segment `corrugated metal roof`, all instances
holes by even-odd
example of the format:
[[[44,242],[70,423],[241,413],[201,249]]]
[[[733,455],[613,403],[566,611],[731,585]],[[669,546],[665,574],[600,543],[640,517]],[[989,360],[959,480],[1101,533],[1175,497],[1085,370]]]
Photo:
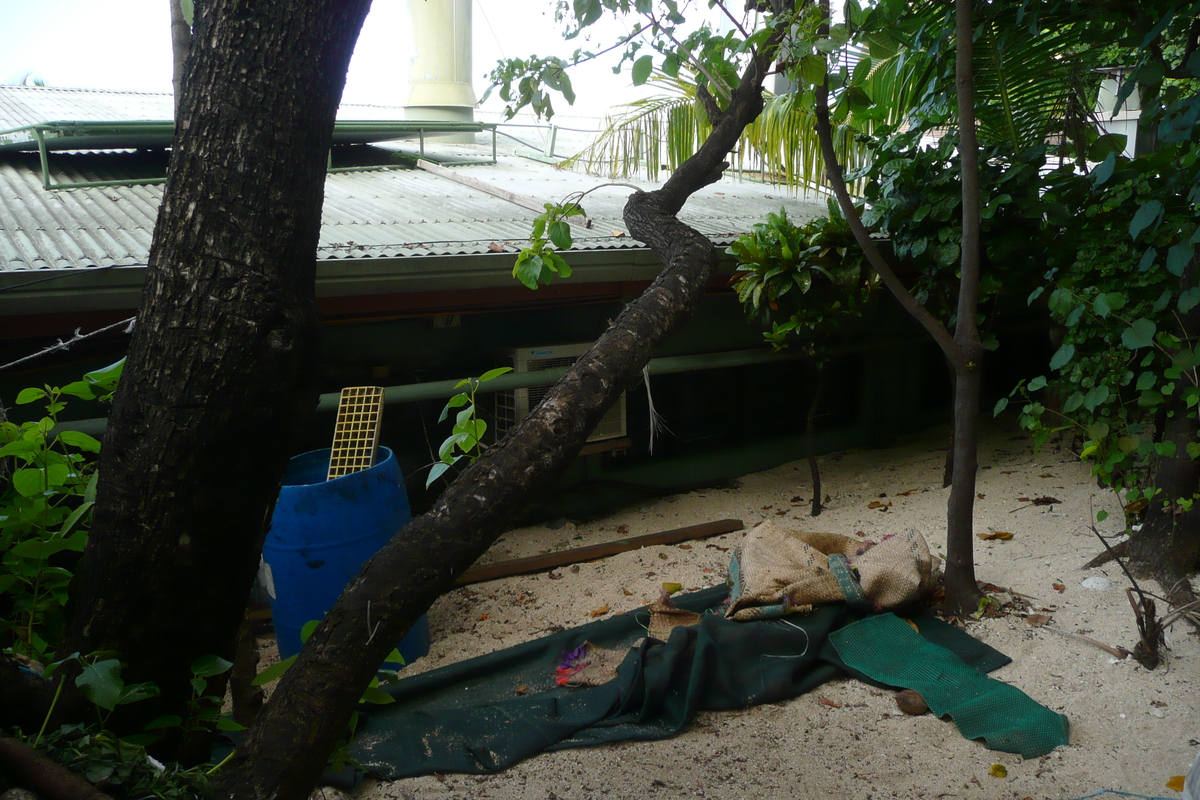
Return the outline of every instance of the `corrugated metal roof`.
[[[473,188],[414,169],[333,173],[328,177],[318,259],[322,261],[369,258],[495,253],[494,243],[515,254],[528,235],[535,212]],[[26,154],[0,158],[0,271],[88,268],[145,264],[162,189],[161,185],[108,186],[46,192],[41,187],[37,156]],[[821,207],[780,196],[757,184],[724,182],[704,189],[690,200],[679,217],[718,241],[729,240],[784,204],[798,220],[821,213]],[[501,157],[499,164],[463,167],[474,178],[533,199],[557,199],[598,184],[599,180],[519,158]],[[638,248],[643,245],[629,238],[620,214],[630,189],[609,186],[590,195],[583,203],[594,223],[592,229],[573,228],[577,251]],[[144,179],[155,168],[137,153],[56,156],[52,163],[56,182]]]
[[[515,254],[526,241],[535,213],[513,202],[423,171],[384,169],[329,174],[317,260],[329,265],[370,259],[494,254],[498,247]],[[145,265],[162,192],[162,185],[99,186],[46,192],[42,187],[39,162],[36,154],[0,154],[0,273],[35,270],[69,270]],[[53,117],[128,117],[169,113],[171,96],[131,92],[100,92],[0,86],[0,126]],[[679,218],[723,244],[785,204],[796,220],[825,213],[823,207],[788,197],[765,185],[726,180],[702,190],[690,199]],[[502,154],[498,163],[456,167],[474,180],[539,203],[560,199],[604,183],[603,179],[557,170],[543,163]],[[146,179],[164,174],[165,156],[160,153],[110,153],[55,154],[50,160],[53,183]],[[594,224],[590,230],[574,227],[575,251],[646,249],[628,236],[621,215],[630,187],[608,185],[589,194],[583,204]],[[490,159],[491,147],[429,144],[426,149],[445,158]],[[355,119],[383,119],[385,110],[397,117],[398,109],[381,106],[347,106],[342,109]],[[650,183],[634,182],[643,189],[653,188]],[[412,150],[415,144],[394,147]]]

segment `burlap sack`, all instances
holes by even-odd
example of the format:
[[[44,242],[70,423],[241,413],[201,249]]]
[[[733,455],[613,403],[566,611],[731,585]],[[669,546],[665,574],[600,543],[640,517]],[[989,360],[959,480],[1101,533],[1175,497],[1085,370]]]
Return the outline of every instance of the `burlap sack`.
[[[845,600],[847,596],[830,566],[830,554],[842,554],[853,569],[862,593],[880,610],[915,601],[933,592],[938,579],[935,561],[923,536],[915,530],[885,536],[877,541],[828,533],[799,532],[783,529],[770,520],[765,520],[752,528],[736,550],[731,569],[733,596],[726,616],[733,619],[746,620],[810,610],[815,604]]]

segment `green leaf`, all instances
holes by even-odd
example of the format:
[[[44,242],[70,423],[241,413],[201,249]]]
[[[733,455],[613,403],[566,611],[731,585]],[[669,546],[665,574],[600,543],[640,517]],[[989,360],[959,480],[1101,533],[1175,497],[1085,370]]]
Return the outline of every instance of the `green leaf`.
[[[1091,177],[1094,182],[1094,186],[1098,187],[1104,184],[1112,175],[1115,167],[1116,159],[1116,154],[1110,151],[1102,163],[1093,171]]]
[[[432,466],[427,476],[426,487],[427,488],[451,467],[451,463],[439,461]]]
[[[87,434],[79,431],[65,430],[57,435],[58,440],[87,452],[91,452],[96,453],[100,452],[101,443],[99,441]]]
[[[1153,345],[1153,337],[1157,330],[1155,323],[1147,318],[1139,318],[1131,323],[1129,328],[1122,332],[1121,340],[1126,349],[1135,350]]]
[[[636,86],[640,86],[646,83],[653,69],[653,58],[649,55],[644,55],[636,60],[633,65],[631,72],[632,83]]]
[[[562,220],[557,220],[549,224],[549,237],[556,247],[563,251],[572,248],[573,242],[570,228],[570,224]]]
[[[1147,272],[1153,265],[1157,255],[1157,250],[1153,247],[1149,247],[1143,254],[1139,261],[1137,268],[1139,272]]]
[[[1151,225],[1157,226],[1162,217],[1163,211],[1163,204],[1157,200],[1150,200],[1140,206],[1129,226],[1129,232],[1132,239],[1136,240],[1141,232]]]
[[[1200,442],[1188,442],[1185,448],[1188,456],[1194,460],[1200,457]]]
[[[121,691],[117,703],[119,705],[124,705],[133,703],[159,696],[161,693],[158,687],[154,684],[149,682],[133,684],[124,687]]]
[[[306,643],[320,623],[320,620],[310,620],[303,625],[300,632],[300,639],[302,644]]]
[[[227,671],[233,666],[232,662],[226,660],[214,654],[199,657],[191,662],[190,668],[194,676],[204,678],[210,677],[222,674]]]
[[[1108,512],[1102,509],[1096,512],[1096,518],[1097,522],[1102,522],[1108,518]]]
[[[512,367],[500,367],[488,371],[482,374],[478,379],[481,383],[489,381],[512,371]]]
[[[1047,379],[1043,376],[1037,376],[1029,381],[1026,387],[1028,391],[1037,391],[1043,389],[1047,384]]]
[[[1170,440],[1154,443],[1154,449],[1158,456],[1165,458],[1173,458],[1177,452],[1175,443]]]
[[[1100,385],[1092,388],[1086,395],[1083,404],[1089,411],[1095,411],[1096,408],[1108,400],[1111,394],[1109,388],[1105,385]]]
[[[24,497],[32,497],[43,493],[47,489],[44,471],[37,469],[28,468],[16,471],[12,476],[12,484],[19,494]]]
[[[1157,381],[1157,374],[1150,371],[1145,371],[1139,376],[1135,387],[1138,391],[1142,391],[1153,388]]]
[[[181,716],[174,715],[161,716],[146,724],[145,728],[149,731],[178,727],[182,726],[183,720]]]
[[[120,676],[121,665],[118,659],[106,659],[86,666],[74,682],[90,702],[110,712],[118,705],[124,684]]]
[[[65,394],[87,400],[94,399],[95,395],[92,390],[91,385],[82,381],[76,381],[63,386],[58,390],[61,394]]]
[[[542,274],[543,266],[541,257],[526,249],[520,254],[514,267],[513,274],[524,286],[535,291],[538,287],[538,281]]]
[[[1178,311],[1182,314],[1185,314],[1195,307],[1200,303],[1200,287],[1191,287],[1180,294],[1177,304]]]
[[[368,687],[364,692],[362,696],[362,700],[373,704],[384,705],[396,702],[395,698],[386,692],[376,687]]]
[[[1051,369],[1058,370],[1068,364],[1074,356],[1076,349],[1074,344],[1070,343],[1065,343],[1055,352],[1050,361],[1049,366]]]
[[[15,400],[16,404],[26,404],[34,402],[47,396],[46,392],[39,388],[31,387],[23,390],[18,394]]]
[[[227,715],[223,715],[217,719],[216,729],[222,731],[242,731],[247,730],[247,726],[241,724],[231,717]]]
[[[993,415],[996,416],[1003,412],[1009,403],[1009,398],[1006,397],[1002,398],[996,403],[993,411]]]
[[[1168,250],[1166,260],[1166,269],[1173,275],[1180,277],[1182,276],[1186,267],[1191,260],[1193,255],[1193,245],[1187,241],[1183,241],[1174,245]]]
[[[294,662],[298,656],[293,655],[264,669],[251,681],[251,686],[260,686],[275,680],[283,675]]]

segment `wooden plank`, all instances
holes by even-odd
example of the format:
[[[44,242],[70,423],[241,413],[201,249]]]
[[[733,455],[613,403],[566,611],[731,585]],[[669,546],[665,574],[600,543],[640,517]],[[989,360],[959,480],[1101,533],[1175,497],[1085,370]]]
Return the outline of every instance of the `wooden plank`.
[[[504,190],[487,182],[452,169],[419,158],[415,165],[420,169],[446,179],[505,200],[540,214],[545,212],[544,201],[540,202],[532,198]],[[593,224],[589,217],[574,216],[565,219],[569,224],[590,229]]]
[[[696,525],[557,552],[499,562],[469,569],[456,581],[457,585],[465,585],[550,569],[561,566],[598,559],[648,546],[673,544],[737,531],[743,528],[742,520],[726,519]]]

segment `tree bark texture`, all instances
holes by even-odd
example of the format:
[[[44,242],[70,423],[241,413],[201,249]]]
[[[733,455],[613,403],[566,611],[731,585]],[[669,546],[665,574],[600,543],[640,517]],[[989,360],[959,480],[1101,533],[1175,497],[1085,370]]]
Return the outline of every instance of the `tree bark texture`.
[[[317,330],[314,279],[327,154],[349,60],[370,0],[217,0],[197,5],[195,33],[165,192],[156,225],[139,316],[105,436],[92,532],[75,581],[67,651],[116,650],[125,664],[125,682],[154,681],[162,697],[126,706],[112,720],[126,732],[161,714],[187,715],[191,660],[212,653],[233,661],[236,637],[259,560],[265,530],[294,442],[316,404]],[[164,748],[163,755],[180,756],[178,749]]]
[[[538,491],[552,485],[581,447],[588,433],[621,392],[634,383],[654,351],[691,313],[718,261],[718,250],[701,234],[674,217],[692,193],[719,178],[739,134],[762,111],[761,84],[771,59],[764,53],[749,66],[720,122],[696,155],[681,165],[660,190],[633,194],[623,215],[632,235],[652,248],[666,268],[647,290],[625,310],[528,417],[448,486],[431,511],[412,521],[366,564],[311,636],[292,668],[286,673],[230,765],[217,776],[224,797],[243,799],[299,800],[309,795],[364,689],[385,657],[417,618],[470,567],[502,532],[505,524]],[[774,38],[763,50],[774,50]]]

